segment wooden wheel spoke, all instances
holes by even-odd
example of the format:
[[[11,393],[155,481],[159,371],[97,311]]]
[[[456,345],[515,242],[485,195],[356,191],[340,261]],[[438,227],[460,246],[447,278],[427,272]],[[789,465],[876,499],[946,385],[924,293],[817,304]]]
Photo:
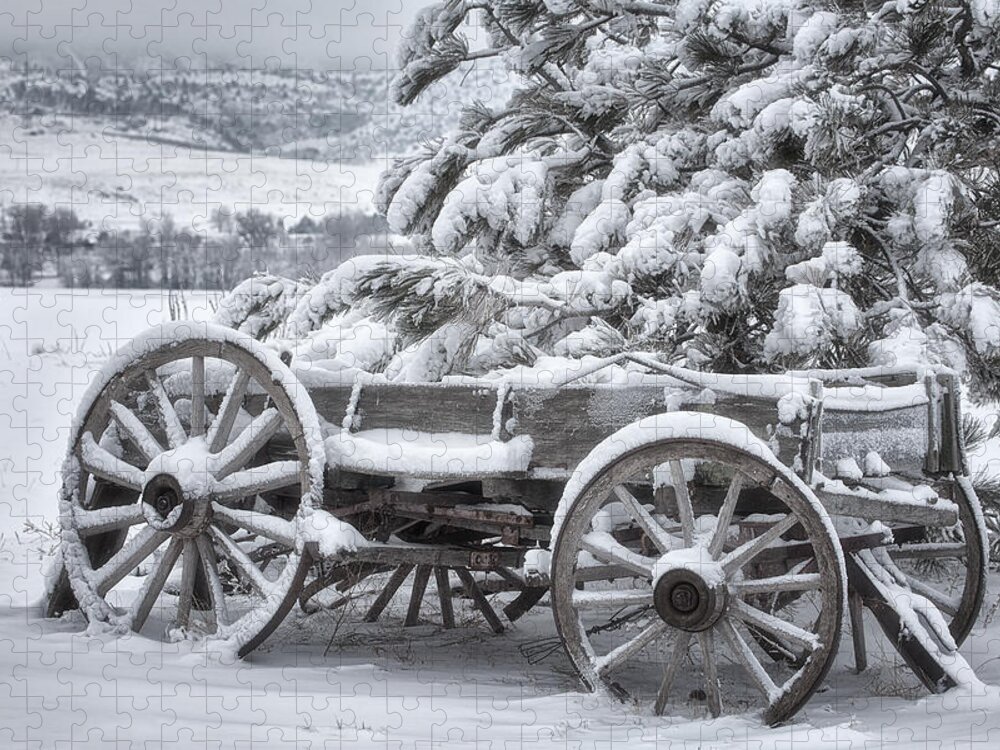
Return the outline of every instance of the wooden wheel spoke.
[[[215,500],[223,502],[271,491],[298,484],[301,480],[301,467],[298,461],[287,460],[273,462],[259,466],[245,469],[232,474],[214,484],[212,495]]]
[[[692,633],[684,631],[677,631],[677,636],[670,659],[665,668],[663,676],[657,695],[654,709],[655,715],[663,715],[669,695],[670,689],[683,660],[687,654]]]
[[[728,536],[729,526],[733,517],[738,499],[744,483],[742,473],[736,472],[733,476],[721,507],[714,532],[708,547],[712,559],[717,560],[722,551]]]
[[[418,565],[414,577],[408,609],[405,622],[405,626],[410,627],[418,624],[419,618],[420,607],[423,600],[431,572],[431,565]]]
[[[154,604],[162,590],[166,581],[182,551],[184,541],[179,538],[174,538],[170,542],[157,566],[155,572],[147,576],[140,595],[139,602],[132,615],[131,628],[138,632],[143,627]]]
[[[187,436],[179,417],[162,383],[154,370],[148,370],[145,374],[148,386],[156,401],[162,425],[166,433],[170,448],[176,448],[186,442]]]
[[[195,538],[203,569],[207,579],[209,593],[213,610],[215,615],[217,628],[230,624],[229,615],[214,548],[208,537],[203,534]]]
[[[714,718],[722,714],[722,706],[715,654],[715,644],[713,630],[706,630],[697,634],[702,654],[703,671],[705,679],[706,696],[710,711]]]
[[[365,622],[375,622],[379,617],[414,567],[411,563],[398,566],[389,579],[386,585],[371,606],[363,618]]]
[[[147,526],[142,529],[119,550],[102,566],[94,571],[93,582],[100,596],[104,596],[130,572],[153,553],[170,536],[165,532],[156,530],[151,527]]]
[[[599,658],[596,665],[598,674],[604,676],[638,654],[644,648],[666,633],[668,628],[667,624],[657,619],[641,631],[637,636],[613,649],[604,656]]]
[[[748,624],[756,627],[779,638],[796,644],[811,651],[819,648],[820,642],[816,635],[794,624],[781,619],[771,614],[764,612],[737,599],[730,602],[730,609],[731,615]]]
[[[779,690],[745,640],[730,619],[724,618],[718,623],[718,628],[727,642],[733,655],[749,675],[756,686],[770,703],[778,696]]]
[[[193,356],[192,361],[192,384],[190,430],[191,437],[196,437],[204,434],[206,417],[205,406],[205,360],[203,356]]]
[[[82,468],[92,476],[136,492],[142,491],[145,480],[145,476],[143,471],[113,454],[98,444],[91,433],[87,432],[82,437],[79,444],[79,457]]]
[[[664,529],[649,512],[641,502],[636,498],[623,486],[618,485],[614,490],[615,494],[631,517],[642,529],[661,553],[666,553],[680,545],[678,540]]]
[[[234,566],[242,579],[248,582],[259,595],[266,596],[271,587],[271,582],[265,577],[263,573],[253,562],[245,551],[224,532],[212,525],[209,530],[212,539],[218,546],[222,554],[230,564]]]
[[[454,570],[464,585],[466,593],[473,601],[495,634],[496,633],[503,633],[504,627],[498,616],[468,569],[460,567]]]
[[[649,590],[608,590],[606,591],[573,591],[573,606],[579,610],[618,609],[629,606],[653,606],[653,592]]]
[[[619,543],[609,534],[605,532],[589,532],[581,539],[580,548],[602,562],[623,567],[643,577],[651,578],[653,561],[634,552]]]
[[[119,435],[128,438],[137,449],[147,464],[156,456],[163,452],[163,448],[157,439],[134,413],[121,403],[113,400],[110,403],[110,413],[118,427]]]
[[[730,591],[737,595],[766,594],[785,592],[794,592],[814,590],[820,588],[822,581],[822,576],[817,573],[805,573],[803,574],[792,574],[756,579],[747,579],[740,581],[733,581],[728,584]]]
[[[691,546],[694,541],[694,512],[682,463],[678,460],[670,461],[670,473],[678,509],[678,514],[681,522],[683,539],[686,546]]]
[[[863,606],[863,600],[860,594],[856,592],[850,592],[848,599],[848,610],[850,621],[852,641],[855,661],[855,670],[860,673],[866,670],[868,665],[866,639],[864,627]]]
[[[747,542],[723,557],[720,562],[725,572],[731,574],[745,565],[762,552],[782,535],[800,522],[794,514],[788,514],[769,528],[763,533]]]
[[[254,418],[234,440],[216,456],[214,462],[216,479],[222,479],[246,465],[267,443],[280,427],[282,423],[281,413],[277,409],[272,407],[264,410],[261,414]]]
[[[124,529],[145,521],[140,502],[127,505],[113,506],[91,510],[86,510],[79,507],[73,507],[74,524],[80,536],[90,536],[110,531]]]
[[[434,568],[436,586],[442,615],[442,621],[445,628],[450,629],[455,627],[455,622],[449,575],[449,568],[439,566]]]
[[[197,545],[193,539],[188,539],[184,542],[182,566],[182,578],[180,587],[176,623],[179,627],[185,628],[189,626],[191,611],[194,599],[194,592],[198,569],[200,565],[200,556]]]
[[[233,426],[243,403],[250,380],[250,373],[240,368],[226,392],[218,413],[209,430],[207,437],[210,453],[217,453],[225,447],[229,440]]]
[[[217,502],[212,504],[213,512],[216,517],[250,532],[292,548],[295,546],[295,532],[294,523],[268,514],[228,507]]]

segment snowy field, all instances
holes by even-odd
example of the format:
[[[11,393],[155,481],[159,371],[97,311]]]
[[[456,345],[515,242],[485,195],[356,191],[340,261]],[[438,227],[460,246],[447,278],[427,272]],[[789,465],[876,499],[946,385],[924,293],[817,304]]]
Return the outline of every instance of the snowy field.
[[[627,747],[868,748],[878,747],[965,748],[992,746],[1000,735],[1000,642],[1000,621],[984,617],[962,651],[988,687],[928,697],[873,630],[869,634],[873,664],[865,674],[853,675],[848,641],[825,686],[789,725],[769,730],[753,715],[696,721],[639,713],[606,697],[582,694],[560,649],[540,663],[530,664],[518,648],[555,634],[545,606],[496,637],[463,608],[466,627],[448,631],[431,624],[402,629],[403,595],[382,624],[364,626],[324,611],[308,617],[297,611],[247,662],[224,663],[187,645],[167,645],[141,637],[89,638],[78,615],[51,622],[39,617],[43,568],[51,558],[56,510],[57,476],[71,415],[93,372],[112,350],[146,326],[168,318],[168,299],[158,293],[88,293],[0,289],[0,532],[0,747],[144,747],[176,742],[176,747],[371,747],[398,748]],[[210,299],[188,295],[188,311],[197,318],[208,314]],[[1000,592],[1000,577],[994,579],[984,608],[990,610]]]
[[[347,207],[363,211],[371,211],[372,189],[385,165],[377,162],[354,163],[328,162],[263,157],[193,148],[167,141],[150,141],[113,130],[104,119],[44,117],[37,128],[27,129],[16,116],[0,116],[0,173],[5,177],[0,188],[0,205],[39,202],[51,208],[70,208],[97,229],[139,229],[142,221],[170,214],[178,226],[204,230],[216,207],[243,212],[251,209],[294,218],[311,212],[314,217],[328,213],[332,207]]]

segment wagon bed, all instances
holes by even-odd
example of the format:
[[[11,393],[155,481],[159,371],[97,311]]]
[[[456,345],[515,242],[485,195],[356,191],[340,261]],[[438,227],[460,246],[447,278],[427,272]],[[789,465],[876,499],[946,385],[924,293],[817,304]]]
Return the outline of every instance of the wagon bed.
[[[544,486],[563,483],[592,448],[619,429],[651,415],[680,410],[705,413],[708,427],[714,414],[732,418],[769,443],[776,456],[789,466],[798,465],[807,480],[826,463],[831,477],[837,459],[854,458],[860,465],[868,452],[876,451],[898,477],[910,480],[965,471],[956,423],[958,383],[951,371],[878,368],[798,373],[780,376],[719,376],[680,370],[638,354],[637,362],[677,374],[629,372],[624,382],[528,384],[462,378],[435,384],[380,382],[331,382],[328,375],[309,370],[298,371],[324,424],[330,494],[353,475],[419,477],[430,480],[510,480],[487,482],[490,487],[516,491],[519,482],[535,503],[544,503]],[[954,504],[927,495],[911,499],[898,492],[880,492],[904,485],[886,480],[876,491],[826,491],[822,498],[830,513],[887,521],[899,520],[943,524],[956,521]],[[270,444],[274,458],[287,455],[290,445],[279,438]],[[783,398],[796,413],[782,421],[778,404]],[[616,363],[613,357],[583,372],[593,374]]]

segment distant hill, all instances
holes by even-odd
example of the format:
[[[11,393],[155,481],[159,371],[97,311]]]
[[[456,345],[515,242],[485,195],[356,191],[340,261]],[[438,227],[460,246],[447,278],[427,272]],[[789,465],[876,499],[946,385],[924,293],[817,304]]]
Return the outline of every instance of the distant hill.
[[[0,61],[0,113],[17,117],[28,133],[41,136],[50,123],[75,117],[101,121],[114,135],[209,149],[294,158],[365,162],[408,153],[426,140],[454,129],[461,108],[476,101],[505,101],[513,86],[500,68],[481,65],[432,87],[414,104],[402,111],[390,99],[391,71],[273,69],[249,70],[225,65],[211,70],[107,67],[91,59],[77,67],[15,66],[9,61]]]

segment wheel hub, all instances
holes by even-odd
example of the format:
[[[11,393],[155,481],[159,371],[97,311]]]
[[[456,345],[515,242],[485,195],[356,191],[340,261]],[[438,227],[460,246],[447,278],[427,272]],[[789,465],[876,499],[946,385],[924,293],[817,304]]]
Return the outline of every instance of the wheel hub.
[[[207,525],[210,513],[210,503],[206,498],[193,497],[186,493],[174,475],[160,472],[147,481],[144,487],[141,498],[143,514],[150,526],[159,530],[182,536],[197,536]]]
[[[150,525],[159,530],[182,536],[196,536],[207,527],[211,511],[209,495],[212,479],[204,440],[193,439],[181,446],[154,457],[145,471],[146,480],[142,493],[143,514]]]
[[[724,576],[721,567],[708,556],[704,548],[695,547],[671,552],[660,558],[655,567],[656,576],[653,583],[654,606],[661,619],[670,626],[690,632],[704,631],[714,625],[725,609],[727,595]]]

